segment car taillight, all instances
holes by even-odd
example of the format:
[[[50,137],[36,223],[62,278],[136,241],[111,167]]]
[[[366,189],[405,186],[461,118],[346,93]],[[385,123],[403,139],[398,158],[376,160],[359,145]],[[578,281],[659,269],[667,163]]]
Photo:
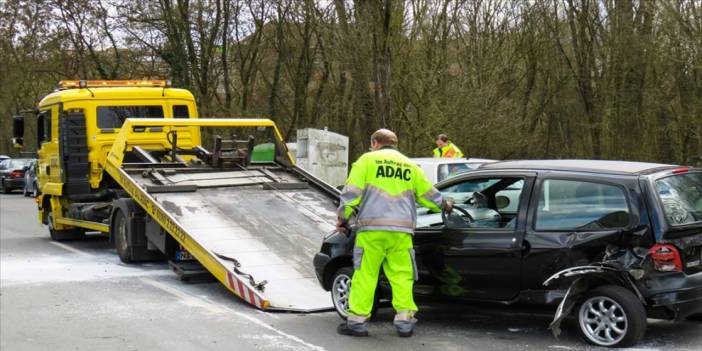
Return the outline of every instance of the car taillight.
[[[670,244],[656,244],[649,250],[655,269],[662,272],[682,272],[682,262],[681,257],[677,248]]]
[[[20,178],[24,177],[24,173],[20,171],[13,171],[9,174],[9,178]]]

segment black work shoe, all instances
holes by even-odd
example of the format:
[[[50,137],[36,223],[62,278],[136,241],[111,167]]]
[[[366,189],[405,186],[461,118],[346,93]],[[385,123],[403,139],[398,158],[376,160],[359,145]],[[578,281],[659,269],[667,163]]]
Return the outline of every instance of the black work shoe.
[[[346,322],[341,324],[337,327],[337,333],[343,335],[358,337],[367,337],[368,335],[368,331],[360,331],[354,330],[348,327],[348,325]]]
[[[413,334],[413,330],[405,331],[403,331],[397,330],[398,336],[401,337],[405,338],[406,337],[411,337]]]

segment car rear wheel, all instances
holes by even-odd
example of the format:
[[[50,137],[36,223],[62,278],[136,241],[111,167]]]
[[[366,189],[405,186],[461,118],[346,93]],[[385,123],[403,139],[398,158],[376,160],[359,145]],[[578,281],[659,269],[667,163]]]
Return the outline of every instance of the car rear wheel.
[[[66,229],[59,230],[54,228],[54,217],[52,212],[49,208],[47,216],[47,221],[51,238],[52,240],[57,241],[64,241],[79,240],[84,238],[85,234],[84,230],[80,228]]]
[[[629,347],[639,342],[645,333],[646,327],[646,313],[642,304],[632,292],[620,286],[609,285],[598,287],[587,293],[583,299],[577,311],[578,328],[583,338],[591,344],[608,347]]]
[[[332,279],[331,294],[334,307],[338,315],[345,320],[348,316],[349,299],[352,279],[354,271],[352,267],[342,267],[335,272]],[[371,318],[375,315],[379,307],[380,301],[379,290],[375,291],[373,306],[371,312]]]
[[[12,188],[8,187],[3,181],[2,188],[2,190],[4,194],[10,194],[12,192]]]

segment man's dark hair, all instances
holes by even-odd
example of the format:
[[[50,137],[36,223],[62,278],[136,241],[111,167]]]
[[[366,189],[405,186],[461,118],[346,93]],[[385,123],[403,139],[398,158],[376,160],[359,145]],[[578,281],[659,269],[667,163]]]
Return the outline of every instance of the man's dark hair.
[[[448,136],[445,134],[439,134],[436,139],[436,140],[440,140],[444,142],[448,142],[449,140]]]
[[[380,129],[373,133],[371,137],[371,141],[375,141],[379,144],[383,146],[391,146],[396,147],[398,143],[397,137],[395,133],[387,129]]]

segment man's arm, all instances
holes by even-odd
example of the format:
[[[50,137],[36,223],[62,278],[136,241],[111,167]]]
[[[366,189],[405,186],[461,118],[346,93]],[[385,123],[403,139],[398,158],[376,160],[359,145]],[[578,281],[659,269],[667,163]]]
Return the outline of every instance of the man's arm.
[[[428,179],[425,173],[421,168],[417,167],[415,173],[415,194],[417,203],[433,212],[440,212],[442,208],[448,211],[452,210],[453,202],[449,199],[444,199],[443,195],[436,189]]]
[[[342,228],[348,221],[353,211],[362,201],[362,197],[366,182],[367,166],[363,156],[353,164],[348,178],[340,196],[340,205],[337,211],[338,218],[337,229],[343,232]]]

